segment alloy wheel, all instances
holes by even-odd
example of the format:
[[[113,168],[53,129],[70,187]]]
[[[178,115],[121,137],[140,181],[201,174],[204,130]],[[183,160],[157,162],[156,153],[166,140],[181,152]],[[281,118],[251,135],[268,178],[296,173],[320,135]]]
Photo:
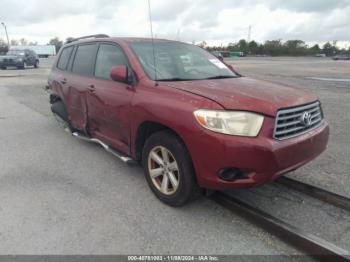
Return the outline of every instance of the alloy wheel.
[[[149,152],[148,161],[148,168],[149,174],[154,185],[160,192],[166,195],[171,195],[175,193],[178,189],[180,180],[179,169],[178,165],[172,153],[166,148],[162,146],[156,146]]]

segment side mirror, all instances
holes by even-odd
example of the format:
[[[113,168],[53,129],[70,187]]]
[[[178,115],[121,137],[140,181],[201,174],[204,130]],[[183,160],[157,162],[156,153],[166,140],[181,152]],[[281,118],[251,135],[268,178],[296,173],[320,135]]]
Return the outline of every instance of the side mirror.
[[[128,69],[126,65],[118,65],[120,66],[116,66],[111,69],[110,76],[112,80],[120,82],[127,82],[128,80]]]

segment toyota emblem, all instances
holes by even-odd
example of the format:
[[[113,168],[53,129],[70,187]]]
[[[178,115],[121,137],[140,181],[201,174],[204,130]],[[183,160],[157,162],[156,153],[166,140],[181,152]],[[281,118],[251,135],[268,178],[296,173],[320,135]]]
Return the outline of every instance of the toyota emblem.
[[[310,113],[308,112],[304,112],[301,117],[300,119],[300,123],[304,126],[307,127],[311,125],[311,119],[312,117]]]

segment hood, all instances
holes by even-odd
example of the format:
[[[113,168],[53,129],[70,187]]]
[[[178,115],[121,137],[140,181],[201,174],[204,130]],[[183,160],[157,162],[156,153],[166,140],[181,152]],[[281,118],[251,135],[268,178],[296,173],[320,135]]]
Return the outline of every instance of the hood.
[[[308,92],[297,88],[265,81],[244,77],[240,77],[238,78],[232,78],[213,80],[184,81],[178,82],[161,82],[161,84],[167,86],[185,91],[205,97],[218,103],[226,109],[250,111],[272,116],[276,115],[277,111],[281,108],[291,107],[309,103],[318,100],[315,96]]]

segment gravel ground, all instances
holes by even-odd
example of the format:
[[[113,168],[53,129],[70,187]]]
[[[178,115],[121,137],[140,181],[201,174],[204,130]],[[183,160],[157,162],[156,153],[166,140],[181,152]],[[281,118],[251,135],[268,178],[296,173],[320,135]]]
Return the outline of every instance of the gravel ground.
[[[350,61],[334,61],[328,58],[290,58],[286,57],[276,58],[249,58],[251,57],[226,60],[231,64],[240,72],[244,75],[265,80],[301,87],[315,93],[320,98],[325,116],[330,125],[331,131],[330,135],[329,148],[318,158],[305,166],[290,174],[288,176],[326,189],[346,196],[350,198],[350,107]],[[328,78],[328,81],[311,79],[312,78]]]
[[[86,143],[76,139],[59,129],[49,110],[48,95],[43,91],[50,68],[50,60],[43,59],[40,69],[14,70],[0,71],[0,211],[0,254],[236,254],[261,254],[265,255],[282,254],[292,255],[301,253],[273,236],[224,209],[204,197],[182,208],[171,208],[158,201],[147,187],[141,168],[127,166],[111,156],[96,145]]]

